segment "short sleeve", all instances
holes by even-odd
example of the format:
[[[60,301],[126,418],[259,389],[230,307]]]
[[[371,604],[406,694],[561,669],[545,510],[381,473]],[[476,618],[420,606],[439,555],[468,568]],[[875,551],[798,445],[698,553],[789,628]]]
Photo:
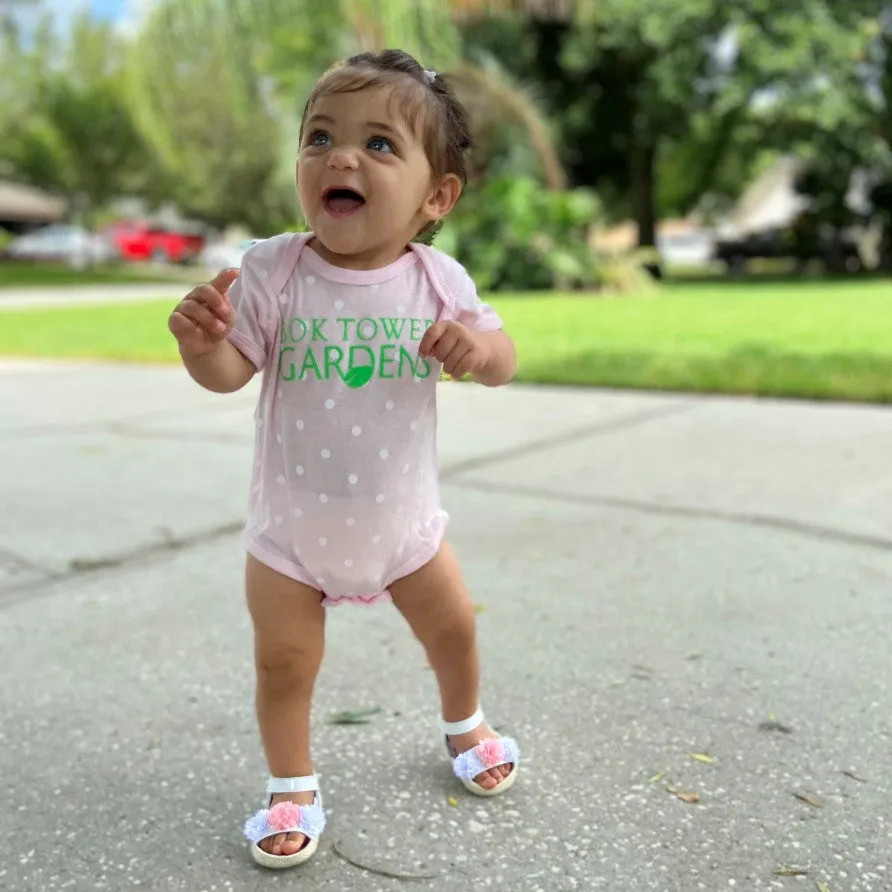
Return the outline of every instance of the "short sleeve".
[[[436,278],[443,283],[446,300],[445,312],[442,318],[457,321],[474,331],[495,331],[503,329],[503,321],[494,309],[479,298],[476,285],[464,267],[454,259],[438,251],[431,251],[427,258],[432,270],[436,272]]]
[[[256,243],[243,256],[239,277],[231,287],[229,297],[235,311],[235,323],[228,340],[260,371],[264,368],[275,344],[280,316],[276,302],[276,296],[270,293],[269,281],[277,267],[288,239],[277,237]]]
[[[503,326],[503,321],[496,311],[488,304],[480,300],[475,283],[464,270],[460,290],[456,296],[454,316],[457,321],[472,330],[487,332],[501,330]]]

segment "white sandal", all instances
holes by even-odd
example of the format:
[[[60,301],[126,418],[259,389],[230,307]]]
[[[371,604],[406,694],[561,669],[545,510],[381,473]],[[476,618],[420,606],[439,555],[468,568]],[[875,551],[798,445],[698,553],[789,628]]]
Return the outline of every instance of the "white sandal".
[[[519,750],[516,741],[511,738],[501,737],[494,739],[485,739],[471,749],[461,754],[457,753],[449,737],[470,733],[484,723],[484,714],[479,709],[472,717],[462,722],[448,723],[441,719],[440,723],[442,732],[446,737],[447,752],[452,760],[454,773],[468,791],[476,796],[489,798],[503,794],[513,787],[517,779],[519,756]],[[512,766],[509,774],[492,789],[484,789],[473,779],[493,768],[508,764]]]
[[[325,816],[316,776],[285,778],[270,777],[267,783],[265,806],[245,821],[244,834],[251,843],[251,854],[258,865],[272,869],[284,869],[298,866],[310,860],[317,850],[320,837],[325,827]],[[273,855],[262,850],[257,844],[263,840],[284,833],[300,833],[306,837],[306,842],[299,852],[289,855]],[[272,794],[312,792],[316,793],[313,805],[305,806],[288,801],[282,801],[270,806]]]

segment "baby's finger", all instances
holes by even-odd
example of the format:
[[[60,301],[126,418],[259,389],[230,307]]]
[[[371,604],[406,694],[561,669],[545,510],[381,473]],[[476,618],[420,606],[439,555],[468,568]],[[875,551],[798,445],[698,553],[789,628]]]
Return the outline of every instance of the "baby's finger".
[[[186,300],[193,300],[204,305],[215,315],[222,319],[226,308],[231,306],[227,298],[223,295],[210,284],[205,284],[197,287],[187,296]]]
[[[476,365],[476,360],[472,350],[468,350],[455,364],[454,369],[451,374],[454,378],[459,379],[463,377],[475,369]]]
[[[431,354],[440,362],[445,362],[454,349],[459,345],[460,337],[459,332],[453,329],[449,329],[439,338]]]
[[[450,352],[443,362],[444,369],[454,377],[459,377],[459,370],[466,361],[471,350],[469,345],[458,343]]]
[[[231,324],[233,322],[235,315],[234,309],[231,303],[225,298],[223,298],[222,302],[212,309],[216,317],[227,325]]]
[[[180,340],[198,335],[201,331],[199,327],[190,319],[185,316],[177,309],[172,313],[168,323],[169,329],[176,339]]]
[[[442,335],[446,331],[446,327],[445,323],[436,323],[427,329],[419,345],[419,355],[423,357],[428,357],[433,355],[433,351]]]
[[[215,316],[203,303],[188,299],[179,304],[178,311],[183,315],[205,331],[211,337],[220,337],[226,330],[227,324]]]
[[[223,270],[214,277],[209,284],[213,288],[222,296],[226,297],[231,286],[240,275],[239,269],[235,268],[229,268]]]

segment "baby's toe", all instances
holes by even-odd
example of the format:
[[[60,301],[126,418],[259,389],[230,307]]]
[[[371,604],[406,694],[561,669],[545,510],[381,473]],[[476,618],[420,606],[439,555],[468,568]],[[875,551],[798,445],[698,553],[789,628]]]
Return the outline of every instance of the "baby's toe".
[[[285,834],[280,834],[273,837],[269,837],[260,842],[261,849],[269,854],[276,855],[280,855],[285,838]]]
[[[290,834],[282,844],[282,850],[281,854],[288,856],[296,854],[302,849],[305,838],[299,834]]]
[[[484,789],[489,790],[493,789],[498,783],[497,778],[493,776],[492,771],[488,771],[479,775],[475,778],[475,782]]]

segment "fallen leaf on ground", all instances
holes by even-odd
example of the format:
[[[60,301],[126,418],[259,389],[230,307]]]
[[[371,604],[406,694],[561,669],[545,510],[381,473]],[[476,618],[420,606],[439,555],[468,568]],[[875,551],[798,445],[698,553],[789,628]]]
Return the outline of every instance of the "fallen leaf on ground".
[[[670,786],[667,789],[670,793],[676,796],[680,800],[689,804],[698,804],[701,798],[699,793],[695,792],[690,792],[680,791]]]
[[[867,780],[859,776],[852,771],[844,770],[842,773],[846,776],[855,781],[861,783],[867,783]]]
[[[691,753],[691,758],[702,763],[709,764],[715,764],[715,758],[705,753]]]
[[[778,732],[786,734],[792,734],[793,730],[792,727],[779,723],[775,718],[770,718],[768,721],[760,723],[757,729],[762,732]]]
[[[806,794],[795,792],[793,795],[801,801],[815,808],[823,808],[823,805],[820,800],[816,797]]]
[[[667,774],[663,771],[650,778],[650,784],[656,783],[662,779]]]
[[[457,799],[453,797],[449,797],[447,801],[449,806],[452,807],[458,807],[458,801]]]
[[[819,881],[816,885],[818,892],[830,892],[829,887],[825,884]]]
[[[775,871],[775,876],[790,877],[808,876],[808,871],[803,869],[787,867],[778,867]]]
[[[373,707],[373,708],[358,710],[347,710],[334,713],[328,720],[328,724],[339,725],[351,725],[366,724],[370,723],[372,717],[382,712],[381,707]]]

